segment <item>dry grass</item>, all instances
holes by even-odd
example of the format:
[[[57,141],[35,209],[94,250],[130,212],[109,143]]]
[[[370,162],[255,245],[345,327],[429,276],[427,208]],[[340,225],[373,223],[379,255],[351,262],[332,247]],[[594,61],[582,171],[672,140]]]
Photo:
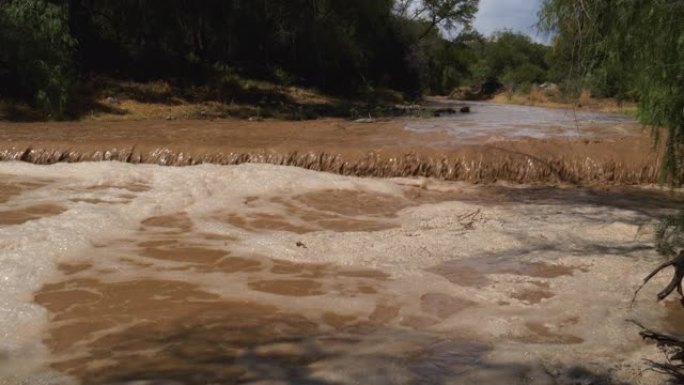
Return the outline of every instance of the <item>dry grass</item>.
[[[234,118],[245,119],[313,120],[322,117],[354,118],[371,113],[375,116],[396,116],[395,105],[404,103],[403,95],[399,92],[381,88],[366,90],[352,99],[347,99],[331,96],[312,88],[282,84],[261,80],[245,78],[233,73],[215,74],[213,78],[202,83],[189,83],[185,81],[163,80],[144,82],[127,81],[99,76],[85,80],[79,85],[77,105],[70,107],[69,119],[84,121],[116,121],[212,119]],[[0,121],[49,121],[50,117],[31,107],[12,100],[0,101]]]
[[[244,78],[234,75],[227,75],[201,85],[179,84],[162,80],[146,82],[137,82],[98,77],[84,81],[79,87],[77,105],[72,108],[71,118],[75,120],[88,121],[115,121],[213,119],[234,117],[239,118],[273,118],[289,120],[315,119],[319,116],[336,116],[349,112],[342,107],[348,102],[322,94],[316,90],[302,87],[278,85],[270,82]],[[0,121],[46,121],[52,119],[39,110],[19,101],[0,99]]]
[[[626,115],[635,115],[637,110],[636,104],[632,102],[618,102],[617,100],[608,98],[593,98],[590,92],[585,89],[577,99],[571,99],[564,96],[558,91],[554,90],[546,90],[535,87],[530,91],[525,93],[509,92],[503,92],[496,95],[491,101],[495,103],[504,104],[511,104],[552,108],[575,109],[597,112],[625,114]]]
[[[238,106],[225,105],[221,103],[213,102],[192,103],[188,102],[184,102],[174,105],[170,105],[162,103],[147,103],[129,99],[118,100],[112,103],[105,98],[95,101],[100,105],[109,106],[111,110],[92,109],[86,115],[82,116],[80,120],[87,121],[124,121],[153,120],[167,119],[168,120],[177,120],[231,116],[244,112],[244,110],[240,110]]]
[[[127,121],[168,119],[166,120],[208,119],[234,117],[241,118],[265,118],[272,117],[288,119],[301,119],[313,117],[314,113],[303,111],[307,105],[319,108],[332,108],[339,100],[322,94],[312,89],[290,86],[286,87],[263,81],[232,77],[219,84],[210,86],[191,86],[183,88],[174,87],[168,81],[159,81],[140,83],[99,78],[92,81],[85,87],[93,91],[81,117],[85,121]]]

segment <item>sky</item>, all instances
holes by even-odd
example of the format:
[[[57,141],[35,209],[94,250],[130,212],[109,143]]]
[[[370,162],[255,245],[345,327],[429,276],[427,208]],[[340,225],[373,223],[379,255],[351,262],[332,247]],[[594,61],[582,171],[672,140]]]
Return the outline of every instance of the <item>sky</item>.
[[[548,40],[544,34],[537,31],[535,26],[537,22],[537,14],[542,0],[480,0],[479,12],[476,16],[474,24],[475,29],[486,36],[498,30],[506,28],[519,32],[527,34],[536,41],[544,43]]]

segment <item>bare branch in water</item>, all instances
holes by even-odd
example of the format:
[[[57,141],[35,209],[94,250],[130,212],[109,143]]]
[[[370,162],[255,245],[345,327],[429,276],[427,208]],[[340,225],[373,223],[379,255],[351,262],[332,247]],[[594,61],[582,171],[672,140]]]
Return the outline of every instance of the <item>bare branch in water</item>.
[[[667,298],[676,288],[680,296],[684,297],[684,294],[682,288],[682,281],[684,278],[684,249],[672,260],[664,263],[659,266],[645,278],[643,283],[635,292],[632,302],[632,306],[636,300],[638,294],[650,280],[663,270],[670,266],[674,266],[674,274],[670,283],[657,295],[658,301],[661,301]]]
[[[656,362],[649,360],[647,362],[653,371],[671,376],[677,383],[684,383],[684,363],[681,362],[684,358],[684,340],[680,338],[659,333],[652,330],[648,329],[638,322],[633,320],[628,320],[637,326],[641,329],[640,336],[645,340],[651,340],[656,342],[658,346],[662,348],[668,357],[668,362],[664,363]]]

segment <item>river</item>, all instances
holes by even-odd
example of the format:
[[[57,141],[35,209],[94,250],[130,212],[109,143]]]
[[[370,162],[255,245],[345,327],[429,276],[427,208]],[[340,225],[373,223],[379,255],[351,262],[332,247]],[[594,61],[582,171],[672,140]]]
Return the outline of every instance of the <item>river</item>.
[[[680,207],[684,199],[680,193],[647,186],[555,184],[548,186],[500,182],[483,185],[421,177],[362,178],[271,164],[166,166],[117,162],[59,163],[46,166],[7,160],[0,165],[0,384],[70,385],[337,384],[498,384],[653,383],[663,378],[644,370],[643,358],[662,359],[658,349],[642,341],[628,318],[674,333],[683,332],[684,311],[673,302],[655,304],[655,294],[669,277],[658,278],[631,307],[632,291],[660,259],[653,250],[652,229],[657,217]],[[68,124],[46,124],[34,140],[49,146],[51,140],[72,130]],[[30,127],[18,125],[14,141],[29,141]],[[623,135],[602,127],[602,138],[617,139]],[[421,122],[435,127],[463,116]],[[368,126],[345,126],[379,138]],[[95,138],[72,142],[82,150],[95,142]],[[440,136],[408,132],[427,142]],[[439,140],[436,149],[452,146]],[[104,134],[99,143],[112,144]],[[7,125],[1,135],[10,137]]]

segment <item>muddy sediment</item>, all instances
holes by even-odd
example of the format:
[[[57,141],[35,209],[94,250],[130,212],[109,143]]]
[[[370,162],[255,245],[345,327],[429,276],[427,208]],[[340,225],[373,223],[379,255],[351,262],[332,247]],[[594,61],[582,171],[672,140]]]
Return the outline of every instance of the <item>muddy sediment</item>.
[[[48,164],[66,162],[114,161],[172,166],[186,166],[202,164],[235,165],[249,163],[260,163],[290,166],[345,175],[369,177],[427,177],[476,183],[496,182],[636,185],[658,183],[660,167],[660,152],[654,149],[647,133],[625,136],[574,138],[508,138],[479,136],[465,140],[451,136],[448,132],[412,132],[405,130],[402,122],[397,121],[362,124],[336,120],[322,120],[313,122],[246,122],[234,121],[66,123],[20,124],[0,124],[0,160]]]

